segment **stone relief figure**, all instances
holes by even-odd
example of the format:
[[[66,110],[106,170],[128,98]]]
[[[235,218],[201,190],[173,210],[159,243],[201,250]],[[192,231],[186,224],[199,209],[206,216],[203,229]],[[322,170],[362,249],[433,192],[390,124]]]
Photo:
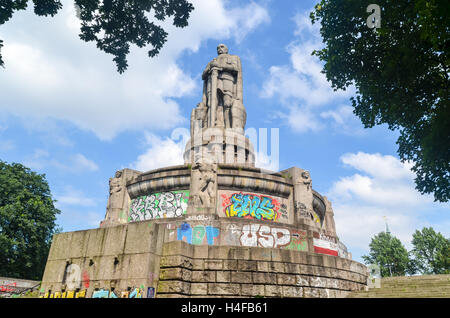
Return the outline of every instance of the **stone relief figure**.
[[[214,207],[215,203],[217,186],[217,164],[208,156],[204,156],[201,161],[197,160],[192,168],[191,189],[191,193],[190,197],[194,206],[197,208],[203,207],[204,208]]]
[[[125,169],[116,171],[114,177],[109,179],[109,197],[107,202],[105,219],[101,223],[101,227],[114,225],[127,222],[128,213],[129,197],[126,187],[126,182],[135,176],[139,172],[129,169]]]
[[[308,171],[304,171],[301,173],[302,179],[302,183],[306,185],[308,191],[312,189],[312,183],[309,172]]]
[[[203,124],[203,128],[210,128],[214,127],[223,128],[232,128],[243,132],[246,119],[246,113],[243,104],[242,75],[242,70],[240,58],[238,56],[229,54],[227,46],[223,44],[219,44],[217,48],[218,56],[209,62],[202,74],[203,84],[203,92],[202,101],[193,112],[191,116],[191,128],[193,125],[192,120],[201,120]]]
[[[117,171],[115,174],[114,178],[110,178],[109,180],[110,194],[108,201],[107,207],[110,208],[121,208],[122,206],[122,197],[120,192],[122,191],[124,186],[125,186],[122,181],[122,171]]]

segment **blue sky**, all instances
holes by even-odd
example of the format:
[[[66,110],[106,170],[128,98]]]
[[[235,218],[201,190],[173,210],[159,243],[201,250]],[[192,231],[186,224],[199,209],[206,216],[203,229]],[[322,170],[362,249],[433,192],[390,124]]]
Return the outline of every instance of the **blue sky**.
[[[143,171],[182,163],[183,140],[176,133],[188,130],[191,109],[201,100],[202,87],[201,74],[205,66],[216,54],[216,44],[227,43],[231,54],[240,55],[243,64],[244,102],[247,112],[247,128],[279,128],[279,170],[296,166],[310,171],[314,189],[329,198],[333,205],[338,236],[346,244],[356,260],[367,253],[371,237],[384,229],[386,216],[390,229],[409,249],[412,232],[425,226],[430,226],[450,237],[449,204],[436,203],[431,196],[420,195],[414,188],[414,175],[409,169],[412,165],[398,161],[396,142],[398,134],[382,126],[365,130],[358,118],[352,114],[350,99],[355,89],[333,92],[321,71],[322,64],[310,52],[322,47],[317,25],[311,25],[308,16],[317,1],[254,1],[196,0],[188,27],[181,29],[171,26],[169,20],[163,24],[169,33],[168,41],[157,57],[149,60],[144,49],[134,48],[128,57],[129,67],[123,75],[118,74],[110,56],[98,50],[93,43],[86,43],[78,39],[79,24],[72,1],[63,1],[63,9],[53,18],[36,17],[31,11],[16,13],[12,19],[0,27],[0,38],[4,40],[3,56],[7,67],[0,72],[0,159],[9,162],[19,162],[46,176],[61,213],[58,217],[58,224],[68,231],[96,228],[104,217],[108,193],[108,180],[117,170],[128,167]],[[260,156],[259,165],[265,168],[274,168],[273,163]]]

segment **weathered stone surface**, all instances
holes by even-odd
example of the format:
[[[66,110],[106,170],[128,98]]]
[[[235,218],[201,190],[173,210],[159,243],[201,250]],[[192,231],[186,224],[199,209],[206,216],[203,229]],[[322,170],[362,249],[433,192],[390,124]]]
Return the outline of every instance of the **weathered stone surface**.
[[[241,295],[240,289],[240,285],[238,284],[218,283],[209,283],[208,286],[208,295]]]
[[[241,295],[246,296],[264,296],[265,294],[265,290],[264,285],[243,284],[241,284],[241,285]]]
[[[266,273],[256,272],[252,274],[253,276],[253,282],[259,284],[277,284],[277,274],[273,273]]]
[[[302,287],[286,286],[282,286],[282,296],[285,297],[295,297],[300,298],[298,297],[303,297],[303,289]]]
[[[133,292],[142,296],[171,297],[246,297],[260,295],[271,297],[343,297],[346,291],[363,289],[367,283],[367,268],[362,264],[351,260],[351,254],[337,237],[331,203],[312,188],[312,180],[308,171],[295,167],[279,172],[272,172],[254,167],[254,149],[249,139],[243,133],[246,117],[242,93],[242,70],[239,57],[227,54],[222,46],[218,57],[209,63],[203,74],[204,85],[202,101],[192,112],[191,140],[186,146],[185,165],[165,167],[142,173],[126,169],[120,171],[110,181],[110,192],[106,217],[99,229],[56,234],[53,239],[42,283],[43,290],[61,291],[72,280],[78,281],[70,275],[79,275],[78,286],[86,291],[87,297],[92,297],[94,291]],[[70,264],[79,271],[67,273]],[[201,131],[200,138],[195,139],[194,132]],[[326,255],[326,250],[339,256]]]
[[[229,271],[217,271],[216,274],[216,282],[221,283],[226,282],[230,282],[231,280],[231,272]]]
[[[282,295],[282,286],[276,285],[265,285],[265,296],[268,297],[281,297]]]
[[[192,271],[192,273],[191,278],[192,282],[215,282],[216,278],[216,275],[214,271],[208,271],[204,270],[206,271]]]
[[[250,272],[231,272],[231,281],[235,283],[252,283],[252,273]]]

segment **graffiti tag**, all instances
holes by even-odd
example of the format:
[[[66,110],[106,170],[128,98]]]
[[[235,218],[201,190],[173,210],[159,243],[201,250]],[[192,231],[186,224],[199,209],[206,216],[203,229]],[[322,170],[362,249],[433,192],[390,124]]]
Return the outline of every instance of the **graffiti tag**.
[[[185,240],[187,243],[195,245],[200,245],[205,243],[205,238],[208,245],[212,245],[215,243],[215,239],[219,236],[219,229],[215,227],[209,226],[198,225],[192,228],[190,224],[184,222],[177,230],[177,240]]]
[[[160,218],[167,218],[180,217],[186,213],[188,203],[189,191],[174,191],[170,192],[157,193],[147,196],[142,196],[131,200],[129,221],[132,222],[148,220]]]
[[[276,199],[266,196],[254,194],[233,193],[230,198],[222,194],[223,199],[222,203],[225,212],[228,217],[252,218],[260,220],[269,220],[276,221],[280,204]]]

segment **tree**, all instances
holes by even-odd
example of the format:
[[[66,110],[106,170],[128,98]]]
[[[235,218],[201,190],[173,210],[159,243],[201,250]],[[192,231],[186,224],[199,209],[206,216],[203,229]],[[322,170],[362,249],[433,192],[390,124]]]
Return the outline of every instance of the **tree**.
[[[16,163],[8,164],[0,160],[0,276],[40,280],[44,270],[53,234],[61,230],[55,225],[56,215],[61,212],[54,206],[49,187],[44,175],[37,174],[21,164]]]
[[[444,202],[450,200],[450,136],[449,65],[450,59],[449,40],[450,11],[447,0],[383,0],[375,1],[381,9],[381,28],[369,28],[367,20],[370,14],[365,11],[372,0],[322,0],[316,6],[310,17],[312,22],[320,21],[321,27],[320,32],[326,47],[312,53],[324,62],[323,72],[335,90],[348,88],[351,84],[356,87],[356,96],[351,98],[355,114],[359,117],[366,128],[386,123],[389,129],[399,131],[400,135],[397,141],[399,158],[404,162],[410,160],[413,164],[412,170],[416,173],[416,187],[422,194],[433,193],[436,201]]]
[[[81,28],[79,37],[86,42],[94,41],[99,49],[114,56],[113,60],[116,64],[119,73],[123,73],[128,66],[126,57],[130,49],[130,44],[134,44],[141,48],[150,44],[151,48],[148,52],[149,57],[156,56],[166,41],[167,33],[164,29],[149,20],[149,13],[153,10],[153,15],[159,22],[173,16],[173,24],[177,27],[187,27],[190,13],[194,8],[192,4],[186,0],[75,0],[79,17],[81,21]],[[15,11],[26,10],[29,0],[2,0],[0,4],[0,25],[9,20]],[[35,14],[42,16],[54,16],[62,7],[60,0],[33,0]],[[4,65],[0,51],[0,66]],[[0,39],[0,49],[2,44]]]
[[[436,258],[435,264],[436,268],[440,269],[440,274],[450,274],[450,244],[445,245],[442,249],[438,251]]]
[[[380,266],[381,275],[382,277],[393,276],[403,276],[407,273],[412,274],[412,269],[407,250],[402,244],[400,240],[389,233],[381,232],[372,238],[370,245],[370,251],[368,256],[361,256],[366,264],[376,264]]]
[[[413,246],[411,253],[413,257],[415,265],[420,272],[424,274],[442,274],[450,270],[450,257],[449,253],[450,245],[450,240],[446,239],[440,232],[436,233],[433,228],[424,227],[422,231],[416,230],[413,236],[412,242]]]

